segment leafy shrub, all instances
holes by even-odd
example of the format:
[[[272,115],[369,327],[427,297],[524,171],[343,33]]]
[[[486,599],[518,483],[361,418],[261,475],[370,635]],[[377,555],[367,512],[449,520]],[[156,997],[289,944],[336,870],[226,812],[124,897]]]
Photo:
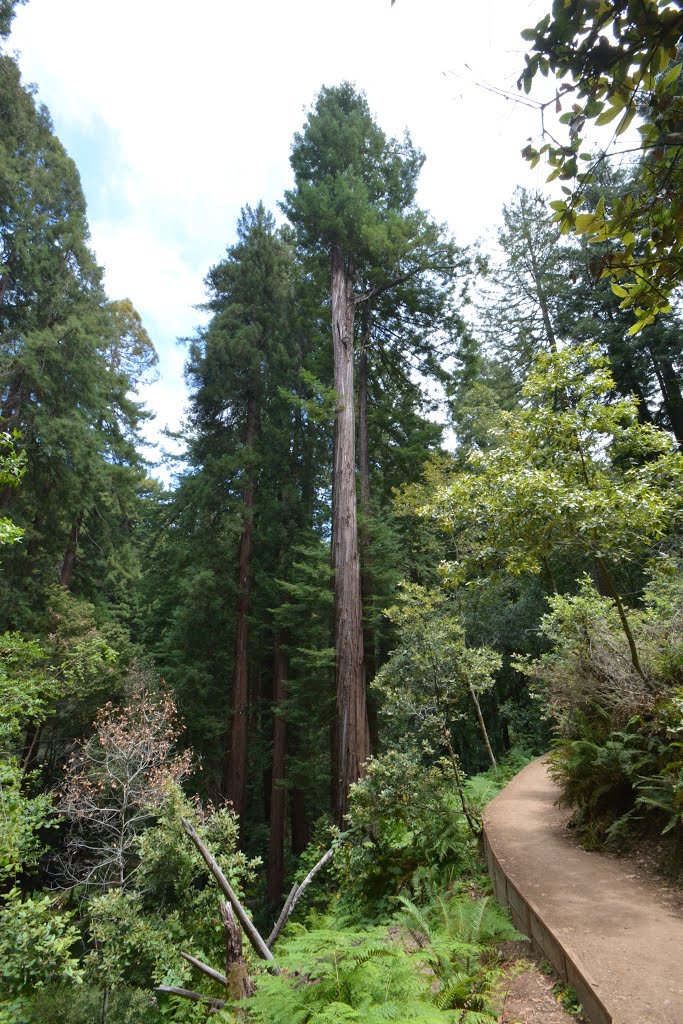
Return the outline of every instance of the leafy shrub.
[[[377,917],[385,916],[393,909],[398,892],[411,884],[419,884],[420,877],[437,875],[444,886],[454,877],[473,871],[476,858],[476,845],[467,829],[459,804],[454,795],[454,782],[451,764],[443,759],[432,765],[425,765],[418,752],[407,750],[391,750],[371,761],[366,776],[352,787],[348,820],[347,843],[343,844],[334,861],[344,904],[349,911]]]
[[[131,877],[130,891],[111,890],[88,901],[86,907],[89,918],[89,940],[92,947],[86,959],[89,979],[95,984],[107,983],[113,991],[126,986],[146,987],[149,992],[155,983],[188,987],[192,974],[191,968],[180,956],[180,950],[189,950],[208,963],[222,964],[225,956],[224,933],[219,911],[219,895],[204,862],[186,836],[181,825],[181,816],[191,819],[204,840],[215,850],[222,869],[238,894],[242,895],[244,885],[253,881],[259,860],[251,861],[237,849],[238,833],[237,818],[229,808],[198,807],[185,797],[177,784],[168,782],[156,822],[137,837],[135,847],[139,862]]]
[[[27,1019],[26,998],[32,991],[56,981],[79,983],[83,980],[83,973],[72,951],[80,935],[71,922],[70,915],[57,912],[50,897],[23,898],[18,888],[13,888],[4,896],[0,911],[0,1022],[8,1024],[21,1024]]]
[[[593,849],[608,845],[619,848],[636,833],[657,830],[671,837],[675,857],[680,853],[683,836],[683,565],[672,557],[661,558],[653,564],[642,607],[627,612],[644,671],[641,678],[634,671],[617,611],[609,600],[595,594],[589,581],[583,580],[578,595],[553,597],[540,629],[553,648],[536,660],[519,665],[533,679],[536,693],[555,722],[559,734],[551,760],[551,771],[559,784],[564,802],[576,808],[573,820],[583,843]]]
[[[35,993],[28,1003],[28,1018],[32,1024],[92,1024],[102,1021],[105,996],[103,989],[97,986],[82,986],[77,990],[61,986],[51,985]],[[160,1020],[159,1008],[150,991],[128,987],[121,987],[106,994],[106,1024],[153,1024]]]

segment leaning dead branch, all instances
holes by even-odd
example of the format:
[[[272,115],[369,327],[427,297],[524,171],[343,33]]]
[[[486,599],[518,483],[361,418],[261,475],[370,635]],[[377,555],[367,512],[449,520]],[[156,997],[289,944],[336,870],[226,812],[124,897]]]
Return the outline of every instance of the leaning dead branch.
[[[222,1009],[226,1005],[226,1001],[202,995],[194,991],[173,986],[160,985],[155,988],[156,992],[178,996],[197,1002],[201,1002],[216,1010]]]
[[[318,873],[331,861],[334,854],[334,848],[329,848],[299,885],[295,882],[286,900],[279,917],[266,943],[268,948],[272,948],[302,894]]]
[[[244,909],[217,862],[188,820],[182,817],[182,826],[209,868],[221,890],[227,898],[252,946],[260,958],[267,961],[274,961],[273,955]],[[273,966],[274,972],[279,973],[279,969]]]
[[[181,821],[184,830],[200,854],[227,900],[221,901],[220,908],[224,929],[226,949],[226,975],[183,951],[180,955],[197,970],[225,987],[230,1001],[238,1001],[253,995],[254,985],[248,973],[242,951],[242,929],[260,958],[267,961],[272,973],[281,973],[275,963],[271,949],[290,916],[298,900],[315,877],[333,858],[334,848],[329,849],[314,866],[300,884],[295,883],[286,900],[279,917],[266,943],[247,914],[216,860],[189,821],[183,817]],[[203,996],[191,990],[170,986],[158,986],[155,991],[177,996],[207,1005],[213,1010],[222,1009],[228,1001]],[[233,915],[233,911],[241,926],[241,930]]]
[[[227,988],[228,980],[226,976],[193,956],[181,951],[180,956],[197,969],[209,977]]]

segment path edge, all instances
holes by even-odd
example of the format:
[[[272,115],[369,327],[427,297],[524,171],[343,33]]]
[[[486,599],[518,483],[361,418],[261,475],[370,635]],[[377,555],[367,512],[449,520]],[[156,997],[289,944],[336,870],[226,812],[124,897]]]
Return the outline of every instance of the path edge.
[[[487,866],[496,899],[501,906],[510,912],[515,927],[530,938],[534,947],[550,962],[555,970],[574,990],[591,1024],[622,1024],[605,1004],[600,996],[597,983],[575,952],[567,945],[561,942],[533,900],[520,891],[503,867],[487,831],[486,822],[484,818],[482,837]]]

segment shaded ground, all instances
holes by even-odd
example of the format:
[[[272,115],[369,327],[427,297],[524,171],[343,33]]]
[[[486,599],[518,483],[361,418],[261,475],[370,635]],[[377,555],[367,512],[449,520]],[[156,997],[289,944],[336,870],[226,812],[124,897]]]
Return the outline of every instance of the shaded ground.
[[[502,969],[504,977],[498,1002],[499,1024],[582,1024],[586,1019],[574,1012],[570,1013],[562,1006],[559,979],[533,954],[530,941],[504,943],[501,952],[503,958]]]
[[[524,896],[533,902],[563,947],[573,951],[592,975],[596,990],[619,1024],[683,1024],[683,915],[668,887],[651,878],[638,864],[582,850],[566,833],[567,814],[555,806],[557,791],[541,759],[526,767],[489,806],[485,814],[488,838],[504,871]],[[530,1018],[529,1024],[539,1024],[545,1017]]]

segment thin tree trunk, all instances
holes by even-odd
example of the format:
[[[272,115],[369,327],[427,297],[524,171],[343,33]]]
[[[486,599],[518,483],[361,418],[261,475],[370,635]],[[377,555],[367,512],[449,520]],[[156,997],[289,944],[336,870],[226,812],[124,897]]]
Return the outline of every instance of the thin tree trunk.
[[[303,790],[299,788],[294,788],[291,793],[290,807],[291,823],[291,848],[294,855],[299,856],[305,849],[310,839],[309,827],[306,813],[305,796]]]
[[[244,442],[248,461],[245,468],[246,478],[243,505],[243,526],[239,546],[237,615],[230,733],[227,755],[225,759],[223,789],[226,797],[231,803],[242,824],[246,806],[247,743],[248,663],[248,618],[251,592],[251,557],[253,541],[253,512],[255,496],[255,481],[253,467],[251,463],[251,451],[256,433],[256,399],[252,391],[248,399]]]
[[[284,785],[286,769],[287,723],[280,712],[286,698],[286,686],[288,661],[282,635],[279,631],[275,638],[274,649],[273,682],[273,704],[274,708],[272,774],[270,804],[269,854],[268,863],[268,900],[271,906],[278,905],[282,897],[284,881],[284,845],[286,818],[287,792]]]
[[[449,756],[454,773],[455,782],[464,816],[470,829],[474,835],[479,836],[482,830],[481,825],[477,820],[475,815],[469,805],[464,789],[458,758],[453,747],[450,731],[446,728],[442,728],[442,737],[449,754]]]
[[[490,742],[488,733],[481,709],[477,693],[474,687],[471,684],[469,688],[475,707],[478,721],[486,749],[493,768],[497,771],[497,763]]]
[[[654,689],[647,679],[641,666],[637,649],[626,613],[608,567],[602,556],[596,554],[594,557],[600,583],[599,589],[614,602],[629,648],[633,668],[650,689]]]
[[[353,372],[353,332],[355,308],[352,269],[346,265],[340,245],[335,245],[332,250],[331,301],[334,365],[334,382],[338,405],[335,418],[335,441],[333,458],[332,559],[334,578],[335,644],[336,654],[336,736],[337,758],[335,785],[335,809],[337,820],[341,824],[348,809],[349,787],[363,774],[363,766],[370,753],[368,722],[363,669],[363,638],[356,496],[355,424]]]
[[[25,735],[21,761],[22,774],[27,775],[35,766],[37,762],[41,735],[42,731],[42,724],[31,723],[27,728]]]
[[[551,318],[547,297],[541,279],[541,273],[529,230],[525,221],[523,233],[531,265],[533,281],[541,313],[548,345],[552,352],[557,354],[558,350],[557,340]]]

